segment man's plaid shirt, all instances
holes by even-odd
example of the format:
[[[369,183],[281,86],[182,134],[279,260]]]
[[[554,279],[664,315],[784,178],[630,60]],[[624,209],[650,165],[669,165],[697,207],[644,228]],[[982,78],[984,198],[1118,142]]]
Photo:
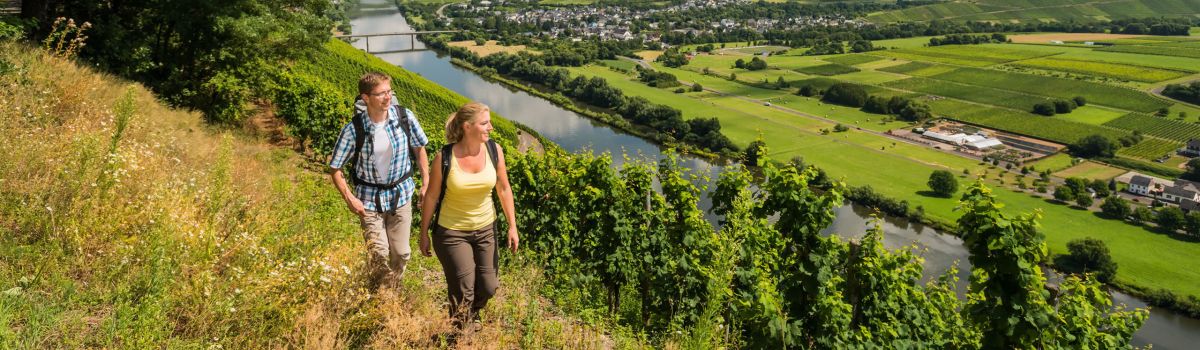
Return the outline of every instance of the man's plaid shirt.
[[[366,135],[364,142],[354,169],[364,180],[372,183],[385,184],[393,182],[409,171],[415,171],[411,157],[410,147],[424,147],[429,141],[412,110],[404,109],[404,117],[408,119],[411,138],[398,128],[403,126],[398,119],[397,106],[393,105],[388,111],[388,118],[385,130],[392,145],[393,155],[386,179],[379,179],[373,156],[373,139],[375,124],[367,117],[362,118]],[[363,204],[366,211],[384,212],[393,210],[393,198],[397,195],[401,196],[395,204],[403,207],[413,196],[415,181],[409,178],[393,189],[383,190],[370,186],[354,186],[354,194]],[[350,156],[355,143],[355,128],[348,122],[342,129],[335,144],[333,156],[329,164],[332,169],[341,169]]]

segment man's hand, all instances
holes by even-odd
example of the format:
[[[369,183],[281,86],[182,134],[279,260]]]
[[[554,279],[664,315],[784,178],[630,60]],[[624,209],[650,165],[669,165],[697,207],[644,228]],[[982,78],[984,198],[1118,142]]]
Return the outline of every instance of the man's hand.
[[[350,210],[354,213],[360,217],[366,217],[366,212],[363,203],[357,198],[352,196],[347,199],[347,204]]]
[[[423,182],[421,188],[420,188],[418,193],[417,202],[418,206],[422,203],[424,202],[427,192],[428,188],[428,184]]]

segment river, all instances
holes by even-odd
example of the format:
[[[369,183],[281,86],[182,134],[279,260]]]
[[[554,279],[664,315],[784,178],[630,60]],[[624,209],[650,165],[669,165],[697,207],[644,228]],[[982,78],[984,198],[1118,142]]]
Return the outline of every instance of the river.
[[[624,153],[654,160],[662,158],[664,148],[559,107],[548,101],[497,82],[486,79],[450,63],[450,58],[431,51],[415,51],[399,53],[379,54],[380,58],[404,68],[471,99],[486,103],[498,114],[531,127],[546,138],[571,152],[607,152],[617,155]],[[909,223],[905,219],[885,217],[881,223],[885,232],[884,243],[891,250],[915,245],[925,260],[926,279],[939,275],[957,263],[959,269],[960,289],[964,289],[970,274],[968,255],[959,238],[923,226]],[[1134,335],[1133,344],[1139,346],[1153,344],[1155,349],[1193,349],[1200,345],[1200,321],[1157,307],[1144,326]],[[352,19],[353,33],[358,34],[385,33],[412,31],[404,17],[392,8],[360,13]],[[848,204],[836,209],[837,219],[823,232],[847,238],[861,237],[872,223],[870,209],[858,205]],[[681,165],[713,180],[724,167],[696,157],[681,156]],[[376,37],[369,40],[373,52],[410,49],[409,37]],[[1123,293],[1115,292],[1113,296],[1114,303],[1136,307],[1147,307],[1145,302]],[[364,4],[391,4],[391,0],[362,0]],[[711,205],[706,196],[702,196],[701,207],[707,210]],[[361,49],[367,44],[361,39],[353,44]],[[620,164],[623,158],[616,156],[613,163]],[[417,41],[415,45],[420,49],[425,45]],[[700,185],[710,185],[702,179]]]

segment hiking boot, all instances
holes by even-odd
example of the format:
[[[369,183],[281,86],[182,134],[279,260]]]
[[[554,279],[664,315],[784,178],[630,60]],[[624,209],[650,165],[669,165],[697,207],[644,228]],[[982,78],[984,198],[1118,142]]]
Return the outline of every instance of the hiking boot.
[[[470,326],[474,332],[479,332],[483,330],[483,325],[480,314],[477,312],[473,313]]]

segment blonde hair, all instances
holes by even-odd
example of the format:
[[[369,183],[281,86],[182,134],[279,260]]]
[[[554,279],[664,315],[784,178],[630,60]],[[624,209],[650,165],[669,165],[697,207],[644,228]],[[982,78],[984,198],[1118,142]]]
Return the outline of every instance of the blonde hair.
[[[450,114],[447,119],[445,128],[446,130],[445,135],[447,143],[457,143],[464,137],[463,122],[474,122],[477,116],[481,114],[490,112],[490,108],[486,105],[480,102],[471,102],[462,106],[455,112]]]

